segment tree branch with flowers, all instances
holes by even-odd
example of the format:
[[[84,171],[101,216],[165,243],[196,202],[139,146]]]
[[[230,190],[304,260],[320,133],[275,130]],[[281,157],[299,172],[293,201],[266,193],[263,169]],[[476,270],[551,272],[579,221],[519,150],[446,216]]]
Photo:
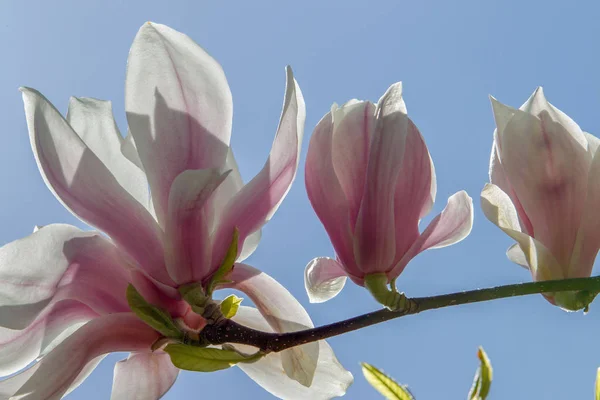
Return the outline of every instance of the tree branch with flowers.
[[[400,83],[393,84],[376,103],[354,100],[332,107],[313,130],[305,165],[307,194],[335,249],[335,258],[317,257],[305,269],[306,291],[311,302],[320,303],[335,297],[349,280],[366,289],[383,308],[363,315],[315,328],[306,310],[283,286],[262,271],[242,262],[258,247],[262,228],[278,209],[296,176],[304,131],[305,105],[300,88],[288,66],[282,113],[268,159],[259,173],[244,185],[231,149],[232,101],[228,83],[219,64],[187,36],[164,25],[146,23],[140,28],[129,54],[126,83],[126,107],[129,132],[124,138],[115,125],[110,102],[89,98],[72,98],[65,118],[38,90],[21,88],[34,158],[47,185],[67,210],[98,231],[83,231],[70,225],[54,224],[36,229],[32,235],[0,247],[0,371],[9,377],[0,382],[0,398],[56,399],[74,390],[106,353],[126,351],[131,355],[115,367],[112,399],[158,399],[173,385],[180,369],[210,372],[237,365],[269,393],[284,399],[327,399],[344,395],[354,378],[337,360],[326,339],[394,319],[434,309],[541,293],[550,303],[569,311],[586,310],[600,290],[600,277],[589,277],[600,245],[598,213],[593,212],[600,195],[600,183],[593,179],[600,167],[597,138],[582,131],[570,118],[549,103],[540,88],[518,110],[491,99],[497,127],[493,137],[490,177],[481,194],[481,207],[486,217],[515,241],[507,253],[509,259],[532,272],[532,282],[425,297],[409,297],[396,287],[396,280],[412,259],[424,250],[454,245],[470,234],[473,222],[473,202],[464,190],[451,195],[445,209],[420,232],[419,221],[432,210],[437,188],[433,163],[422,135],[408,115]],[[244,306],[235,294],[218,301],[213,293],[227,288],[241,291],[255,306]],[[386,379],[377,369],[367,368],[372,379]]]

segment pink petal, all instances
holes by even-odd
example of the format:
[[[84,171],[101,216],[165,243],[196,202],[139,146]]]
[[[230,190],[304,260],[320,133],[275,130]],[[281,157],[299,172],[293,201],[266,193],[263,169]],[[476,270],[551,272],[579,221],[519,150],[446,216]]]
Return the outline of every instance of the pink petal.
[[[86,306],[75,301],[68,300],[53,304],[45,309],[28,327],[22,330],[14,330],[0,327],[0,376],[12,374],[24,368],[41,355],[60,342],[84,323],[98,316],[98,314]]]
[[[358,266],[365,274],[381,271],[393,263],[396,252],[394,213],[395,184],[398,180],[404,155],[406,138],[409,130],[409,120],[405,112],[405,107],[401,95],[401,84],[397,83],[391,86],[378,103],[376,112],[377,122],[371,142],[367,173],[365,190],[355,230],[354,245],[354,251]]]
[[[342,264],[333,259],[324,257],[314,258],[306,267],[304,279],[305,283],[305,287],[311,303],[319,303],[324,302],[336,296],[344,287],[346,280],[346,273]]]
[[[394,222],[396,229],[395,235],[396,243],[396,251],[395,262],[399,261],[419,236],[418,224],[423,210],[430,208],[433,201],[431,189],[434,174],[432,161],[422,136],[413,122],[409,120],[404,153],[401,169],[395,188],[394,209]]]
[[[93,232],[84,232],[70,225],[52,224],[44,227],[27,237],[8,244],[0,249],[0,325],[12,329],[24,329],[49,303],[67,299],[74,299],[89,306],[98,313],[120,312],[129,310],[125,297],[129,274],[125,268],[126,264],[116,247],[104,238]]]
[[[299,155],[304,128],[305,108],[302,94],[293,76],[292,69],[286,68],[287,75],[286,92],[283,109],[279,125],[268,160],[262,170],[246,185],[241,190],[229,204],[224,214],[215,240],[213,260],[221,260],[227,249],[231,240],[234,227],[238,228],[241,242],[250,234],[258,229],[271,218],[288,192],[295,177],[299,159]],[[218,267],[218,263],[212,263],[213,270]]]
[[[327,400],[344,395],[353,381],[352,374],[340,364],[328,343],[324,341],[319,341],[319,358],[312,384],[308,387],[302,385],[288,377],[282,367],[282,353],[271,353],[255,363],[238,365],[250,378],[270,393],[279,398],[291,400]],[[242,306],[234,318],[236,322],[260,331],[273,332],[271,327],[256,309]]]
[[[186,170],[217,168],[224,163],[230,140],[232,117],[232,105],[231,94],[224,74],[219,64],[187,36],[163,25],[147,22],[140,28],[129,53],[126,83],[126,106],[128,122],[151,187],[154,206],[160,223],[164,223],[168,208],[168,198],[172,183],[179,174]]]
[[[289,292],[275,280],[266,274],[250,266],[243,264],[237,264],[227,278],[233,282],[223,287],[236,289],[246,294],[252,301],[274,331],[279,332],[291,332],[310,328],[314,326],[307,312]],[[319,356],[319,346],[316,342],[300,346],[280,352],[282,358],[283,368],[287,376],[305,386],[310,386],[313,379]]]
[[[32,367],[34,373],[23,372],[27,375],[31,374],[27,380],[13,395],[18,398],[41,399],[60,399],[82,372],[88,364],[98,357],[111,352],[149,350],[151,345],[159,337],[157,333],[131,313],[122,313],[100,317],[89,322],[66,339]]]
[[[334,129],[331,141],[331,159],[335,173],[345,194],[351,220],[351,227],[355,225],[364,192],[371,136],[375,129],[375,105],[369,102],[353,102],[336,109],[332,108],[332,113],[334,124]]]
[[[403,257],[396,265],[388,275],[390,279],[397,277],[403,270],[411,259],[424,250],[445,247],[459,242],[469,235],[472,228],[473,220],[473,211],[472,200],[465,191],[460,191],[451,196],[446,207],[440,214],[436,216]]]
[[[22,88],[23,97],[32,147],[40,170],[48,186],[62,203],[85,222],[105,232],[137,261],[141,267],[158,280],[171,283],[164,266],[160,229],[152,217],[143,206],[134,199],[119,183],[98,157],[92,152],[53,106],[38,92],[32,89]]]
[[[158,400],[168,391],[175,382],[178,375],[179,371],[171,362],[170,357],[165,353],[161,351],[151,352],[131,353],[127,359],[118,362],[115,366],[111,400]]]
[[[587,184],[590,156],[587,150],[587,140],[584,148],[563,126],[552,120],[550,113],[543,111],[538,118],[526,113],[518,111],[508,124],[500,137],[502,162],[506,175],[532,224],[535,238],[548,248],[561,265],[568,265],[581,219]]]
[[[215,169],[210,170],[188,170],[182,173],[174,180],[169,198],[169,204],[168,217],[166,223],[166,233],[167,269],[172,279],[178,284],[182,284],[203,280],[210,269],[211,257],[211,209],[207,207],[208,201],[214,190],[226,179],[227,173],[221,174]]]
[[[310,140],[305,166],[305,181],[307,193],[312,206],[325,228],[337,254],[345,268],[355,275],[360,276],[361,274],[354,261],[352,238],[352,229],[347,200],[333,166],[332,156],[333,152],[333,123],[332,114],[337,109],[334,105],[331,113],[326,114],[317,125]]]

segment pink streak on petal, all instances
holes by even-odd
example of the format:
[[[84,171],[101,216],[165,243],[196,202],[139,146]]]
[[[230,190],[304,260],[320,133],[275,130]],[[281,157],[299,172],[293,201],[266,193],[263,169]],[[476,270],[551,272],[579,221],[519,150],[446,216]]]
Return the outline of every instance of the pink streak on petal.
[[[395,264],[400,260],[419,236],[418,226],[422,209],[428,207],[431,200],[432,166],[428,150],[420,133],[413,122],[409,119],[404,155],[401,169],[395,189],[394,207],[395,213],[394,217],[396,246]]]
[[[169,207],[166,225],[166,252],[167,268],[172,279],[178,284],[201,281],[210,269],[212,244],[211,237],[211,211],[209,201],[215,189],[224,181],[228,173],[221,173],[214,169],[209,170],[189,170],[182,173],[174,180],[169,198]]]
[[[332,161],[333,150],[332,146],[333,124],[332,116],[329,112],[318,124],[313,133],[310,142],[305,165],[305,181],[307,193],[312,206],[325,228],[341,262],[348,271],[355,275],[362,275],[356,264],[354,258],[349,210],[346,198],[333,166]]]
[[[166,283],[172,283],[164,267],[163,255],[160,229],[148,211],[129,194],[117,181],[107,168],[72,129],[56,109],[38,92],[32,89],[22,89],[31,143],[38,166],[48,187],[65,206],[85,222],[105,232],[137,261],[139,265],[156,278]]]
[[[22,396],[27,394],[35,398],[44,399],[59,399],[68,389],[88,363],[99,356],[112,352],[149,350],[150,347],[159,336],[157,333],[131,313],[122,313],[100,317],[89,322],[70,336],[44,357],[36,364],[34,372],[24,385],[20,387],[14,396]]]

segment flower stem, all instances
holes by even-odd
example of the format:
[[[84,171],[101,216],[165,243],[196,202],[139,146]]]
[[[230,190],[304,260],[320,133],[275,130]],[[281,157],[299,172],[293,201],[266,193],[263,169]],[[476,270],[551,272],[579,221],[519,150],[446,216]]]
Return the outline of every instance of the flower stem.
[[[519,296],[551,292],[578,291],[583,290],[595,293],[600,292],[600,276],[595,277],[559,280],[514,284],[427,297],[407,298],[407,304],[404,309],[396,311],[385,309],[379,310],[352,318],[315,328],[295,332],[283,333],[270,333],[258,331],[241,325],[231,320],[226,320],[222,323],[208,326],[201,332],[201,336],[212,344],[236,343],[254,346],[265,352],[277,352],[300,345],[336,336],[393,319],[434,309]]]

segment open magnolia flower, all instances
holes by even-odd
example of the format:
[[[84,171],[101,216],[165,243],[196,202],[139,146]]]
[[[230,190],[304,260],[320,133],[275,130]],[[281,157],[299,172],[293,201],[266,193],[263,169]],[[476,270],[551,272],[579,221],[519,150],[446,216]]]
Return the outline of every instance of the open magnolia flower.
[[[600,215],[597,209],[600,202],[600,157],[596,151],[600,143],[600,139],[582,131],[574,121],[547,101],[544,96],[542,88],[538,88],[528,100],[518,110],[500,103],[492,97],[492,104],[497,127],[495,131],[490,164],[490,184],[486,185],[481,194],[482,208],[487,218],[517,242],[507,250],[507,255],[510,260],[530,270],[535,281],[589,277],[600,245]],[[545,297],[552,303],[569,310],[576,310],[586,307],[596,294],[585,292],[570,292],[546,293]]]
[[[436,188],[435,174],[432,161],[420,132],[408,116],[402,96],[401,82],[390,87],[377,104],[366,101],[352,100],[340,107],[334,104],[330,113],[326,114],[316,127],[311,138],[306,163],[306,185],[309,198],[316,213],[325,227],[338,258],[316,258],[308,264],[305,274],[306,289],[312,302],[322,302],[334,297],[342,289],[347,276],[357,284],[367,286],[376,297],[391,295],[388,299],[378,298],[384,305],[394,307],[387,300],[394,300],[389,291],[382,287],[400,275],[410,260],[423,250],[447,246],[460,241],[468,235],[472,227],[473,214],[471,198],[463,190],[449,197],[447,206],[421,234],[418,227],[420,219],[429,212],[435,200]]]
[[[132,312],[130,291],[162,312],[157,315],[175,324],[176,334],[195,335],[207,324],[207,319],[192,311],[190,302],[183,299],[181,289],[191,285],[235,288],[245,293],[258,308],[240,307],[234,321],[264,331],[282,332],[313,327],[308,314],[289,292],[267,275],[240,262],[257,248],[261,226],[272,216],[289,189],[296,172],[305,115],[301,93],[289,68],[283,110],[271,152],[263,169],[244,186],[229,146],[232,117],[232,102],[228,84],[218,63],[186,36],[167,27],[148,22],[138,32],[129,55],[126,85],[126,104],[130,135],[123,140],[113,119],[110,103],[92,99],[72,99],[66,120],[37,90],[22,88],[31,143],[41,174],[58,199],[80,219],[105,233],[86,232],[69,225],[49,225],[0,249],[0,374],[7,375],[28,368],[0,383],[0,399],[57,399],[75,388],[108,352],[129,351],[131,356],[116,365],[112,399],[159,399],[175,381],[179,371],[158,339],[166,334],[158,332]],[[326,342],[316,342],[265,356],[253,363],[238,364],[253,380],[278,397],[292,399],[326,399],[344,394],[353,376],[341,367]],[[215,281],[215,275],[228,257],[237,264],[222,280]]]

